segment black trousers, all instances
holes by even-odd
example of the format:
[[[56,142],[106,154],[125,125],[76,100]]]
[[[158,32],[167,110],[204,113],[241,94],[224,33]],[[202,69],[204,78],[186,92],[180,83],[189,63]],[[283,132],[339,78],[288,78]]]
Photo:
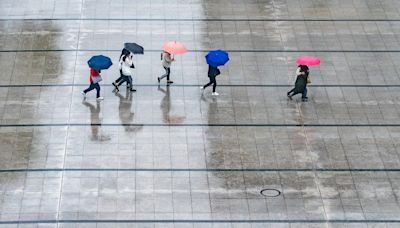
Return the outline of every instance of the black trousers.
[[[296,95],[300,93],[302,94],[302,98],[306,98],[307,96],[307,88],[305,88],[303,92],[298,92],[294,93],[295,88],[294,88],[288,92],[288,95],[292,96]]]
[[[202,87],[205,88],[211,85],[212,83],[213,85],[213,92],[215,92],[217,84],[216,79],[216,77],[209,77],[210,80],[211,81]]]
[[[97,83],[91,83],[89,87],[85,90],[83,91],[85,94],[90,91],[94,89],[96,89],[97,94],[96,96],[97,98],[100,97],[100,85]]]

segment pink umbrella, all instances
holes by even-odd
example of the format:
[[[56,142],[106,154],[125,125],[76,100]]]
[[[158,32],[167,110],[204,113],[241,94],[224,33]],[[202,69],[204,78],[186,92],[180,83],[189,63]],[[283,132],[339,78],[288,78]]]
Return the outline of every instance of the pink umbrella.
[[[162,48],[165,51],[171,54],[183,54],[187,52],[187,50],[185,46],[182,43],[174,41],[170,41],[170,42],[165,43]]]
[[[302,56],[297,58],[296,63],[299,65],[305,65],[310,66],[319,65],[321,61],[317,58],[312,56]]]

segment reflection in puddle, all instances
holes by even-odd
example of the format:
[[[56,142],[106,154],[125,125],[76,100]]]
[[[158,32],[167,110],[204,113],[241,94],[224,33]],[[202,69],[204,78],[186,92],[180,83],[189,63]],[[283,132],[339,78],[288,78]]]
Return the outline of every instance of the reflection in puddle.
[[[99,132],[101,129],[101,120],[100,118],[101,106],[100,102],[96,102],[96,105],[94,105],[86,101],[83,101],[82,104],[89,108],[90,112],[91,122],[91,129],[92,135],[91,140],[94,141],[107,141],[111,140],[110,136],[102,135],[104,134],[99,134]]]
[[[170,86],[167,86],[166,89],[164,89],[159,86],[158,85],[158,90],[163,93],[164,93],[164,96],[162,100],[161,101],[160,108],[162,112],[163,121],[164,123],[173,124],[180,124],[184,122],[186,118],[184,116],[170,115],[171,107],[171,101],[170,90]]]
[[[134,114],[131,109],[132,107],[132,92],[130,92],[127,88],[126,91],[125,97],[120,94],[119,92],[115,92],[115,94],[119,99],[119,116],[121,123],[125,125],[124,126],[125,131],[130,132],[136,132],[142,129],[144,127],[142,126],[129,126],[130,123],[131,125],[134,119]]]

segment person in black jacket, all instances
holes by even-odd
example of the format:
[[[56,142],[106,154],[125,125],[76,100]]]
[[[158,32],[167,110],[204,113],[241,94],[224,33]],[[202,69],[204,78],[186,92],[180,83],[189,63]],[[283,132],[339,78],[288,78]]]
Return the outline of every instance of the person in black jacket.
[[[212,95],[216,96],[220,95],[216,92],[216,87],[217,85],[216,80],[216,76],[220,74],[220,70],[216,67],[209,65],[208,74],[208,75],[210,82],[201,87],[202,92],[207,86],[213,85],[213,90]]]
[[[304,102],[308,101],[307,92],[307,86],[309,74],[309,68],[305,65],[299,65],[297,71],[296,70],[297,77],[295,83],[295,87],[287,93],[287,97],[288,95],[289,99],[292,99],[293,96],[300,93],[302,94],[302,101]]]

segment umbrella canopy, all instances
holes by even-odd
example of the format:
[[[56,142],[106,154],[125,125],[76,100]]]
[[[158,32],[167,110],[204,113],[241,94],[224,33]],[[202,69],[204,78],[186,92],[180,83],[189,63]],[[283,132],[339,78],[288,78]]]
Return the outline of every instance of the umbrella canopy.
[[[319,65],[321,61],[319,60],[321,59],[311,56],[302,56],[297,58],[296,63],[299,65],[305,65],[310,66]]]
[[[210,65],[216,67],[223,65],[224,65],[229,61],[229,57],[228,53],[222,50],[211,50],[206,56],[206,63]]]
[[[110,58],[106,56],[102,55],[98,55],[96,56],[92,56],[87,62],[90,68],[95,68],[93,69],[100,70],[107,69],[113,64]]]
[[[135,43],[125,43],[124,46],[126,49],[135,54],[143,54],[144,52],[144,48],[141,46]]]
[[[187,52],[187,50],[185,46],[182,43],[174,41],[172,41],[165,43],[162,48],[163,50],[163,51],[167,52],[171,54],[183,54]]]

